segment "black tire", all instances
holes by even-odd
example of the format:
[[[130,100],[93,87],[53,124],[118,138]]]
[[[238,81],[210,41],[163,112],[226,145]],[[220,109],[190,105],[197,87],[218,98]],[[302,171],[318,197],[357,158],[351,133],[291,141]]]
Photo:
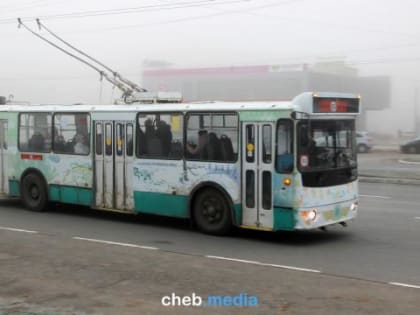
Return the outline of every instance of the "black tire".
[[[43,179],[39,175],[35,173],[30,173],[24,177],[22,181],[21,188],[21,198],[23,203],[26,208],[32,211],[36,211],[38,212],[45,211],[48,203],[48,197],[45,183]]]
[[[357,149],[358,153],[366,153],[368,152],[368,148],[365,144],[362,144],[358,145]]]
[[[193,215],[195,223],[199,229],[201,231],[208,234],[217,235],[224,235],[228,233],[232,227],[231,208],[227,200],[219,190],[212,188],[208,188],[198,194],[194,200],[193,209]]]

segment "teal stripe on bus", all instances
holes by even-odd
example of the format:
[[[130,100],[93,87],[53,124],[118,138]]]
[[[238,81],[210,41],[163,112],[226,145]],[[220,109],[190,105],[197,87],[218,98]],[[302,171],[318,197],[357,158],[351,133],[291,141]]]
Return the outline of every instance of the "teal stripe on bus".
[[[87,188],[66,186],[58,185],[49,185],[49,200],[72,204],[83,205],[88,206],[92,205],[93,195],[92,190]]]
[[[15,180],[9,180],[9,195],[15,197],[19,197],[20,195],[20,188],[19,181]]]
[[[188,197],[186,196],[168,194],[149,192],[145,192],[135,191],[134,194],[135,210],[139,212],[160,215],[174,217],[185,218],[189,218],[188,203]]]
[[[275,207],[273,208],[274,214],[274,225],[273,229],[274,231],[283,230],[294,230],[296,222],[295,215],[295,211],[291,208],[283,208]]]
[[[233,224],[237,226],[240,226],[242,223],[242,205],[240,204],[235,204],[233,208],[234,211],[233,216],[234,221]]]

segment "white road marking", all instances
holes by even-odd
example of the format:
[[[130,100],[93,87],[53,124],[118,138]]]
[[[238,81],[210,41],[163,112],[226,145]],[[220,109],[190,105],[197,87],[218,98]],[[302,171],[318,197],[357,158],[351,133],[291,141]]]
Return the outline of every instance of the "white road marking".
[[[269,266],[277,268],[287,269],[299,271],[302,271],[316,273],[321,273],[321,271],[319,270],[304,268],[297,267],[291,266],[282,265],[272,264],[262,263],[261,265],[265,266]]]
[[[249,264],[253,264],[255,265],[272,267],[286,269],[298,271],[311,272],[316,273],[320,273],[321,271],[313,269],[303,268],[291,266],[282,265],[265,263],[260,262],[256,261],[245,260],[233,258],[218,256],[206,255],[205,257],[213,259],[225,260]]]
[[[367,195],[359,194],[360,197],[374,198],[385,199],[390,199],[393,198],[388,196],[372,195]]]
[[[388,283],[392,285],[399,286],[413,288],[420,289],[420,286],[416,285],[407,284],[395,282],[390,282]]]
[[[254,264],[258,265],[261,264],[257,261],[243,260],[241,259],[231,258],[219,256],[206,255],[205,257],[213,259],[225,260],[244,263],[250,264]]]
[[[38,231],[28,230],[15,228],[7,227],[0,227],[1,230],[5,230],[10,231],[19,232],[30,233],[34,234],[38,233]]]
[[[86,238],[80,237],[72,237],[72,239],[78,240],[82,240],[86,241],[99,243],[111,245],[116,245],[134,248],[146,249],[151,250],[157,250],[160,248],[155,247],[139,245],[127,243],[125,243],[110,241],[95,239]]]
[[[415,217],[415,219],[420,220],[420,217]]]

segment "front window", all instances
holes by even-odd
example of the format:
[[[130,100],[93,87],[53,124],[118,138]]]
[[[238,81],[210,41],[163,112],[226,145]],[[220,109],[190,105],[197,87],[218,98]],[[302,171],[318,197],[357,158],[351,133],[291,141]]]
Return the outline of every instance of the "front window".
[[[352,167],[356,165],[356,158],[354,142],[354,120],[312,120],[311,122],[303,121],[299,123],[299,166],[301,171],[311,170],[330,169]]]
[[[337,184],[342,184],[356,179],[356,168],[357,164],[356,160],[355,139],[355,124],[354,120],[305,120],[298,123],[298,167],[301,172],[308,175],[303,177],[304,185],[309,186],[327,186]]]

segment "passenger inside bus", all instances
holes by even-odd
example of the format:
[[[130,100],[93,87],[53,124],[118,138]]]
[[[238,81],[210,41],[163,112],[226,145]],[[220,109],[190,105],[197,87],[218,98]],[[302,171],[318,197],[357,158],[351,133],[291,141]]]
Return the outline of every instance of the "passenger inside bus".
[[[85,136],[81,134],[77,134],[74,139],[75,144],[74,145],[74,153],[76,154],[80,154],[84,155],[89,154],[89,147],[87,144],[86,138]]]
[[[172,136],[171,127],[165,121],[161,120],[157,122],[156,137],[159,139],[161,147],[161,155],[164,156],[169,156],[169,154],[171,150]]]
[[[65,147],[65,140],[63,136],[59,134],[57,129],[58,128],[54,127],[54,151],[58,151],[60,152],[64,151]]]
[[[209,159],[208,158],[208,148],[209,136],[207,130],[202,130],[198,131],[198,143],[195,145],[188,143],[186,145],[186,150],[190,158],[205,160]]]
[[[41,152],[44,151],[45,138],[44,137],[40,131],[36,131],[32,136],[28,143],[28,147],[29,151],[37,152]]]

